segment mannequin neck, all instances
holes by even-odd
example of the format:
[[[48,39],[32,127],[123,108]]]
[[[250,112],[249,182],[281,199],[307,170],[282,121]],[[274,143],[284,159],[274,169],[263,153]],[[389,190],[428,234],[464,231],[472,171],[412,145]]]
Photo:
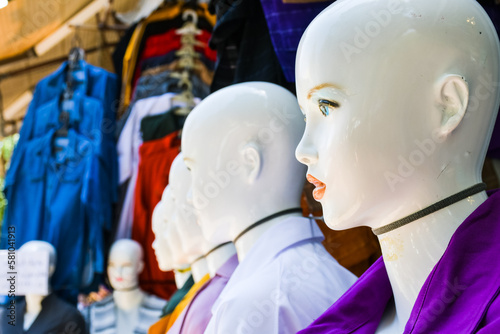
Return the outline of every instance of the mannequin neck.
[[[137,287],[137,288],[130,290],[125,291],[121,291],[115,290],[113,293],[113,297],[115,304],[117,308],[124,311],[128,311],[133,310],[139,308],[142,302],[145,295],[144,292]]]
[[[241,263],[247,255],[250,250],[260,237],[266,232],[273,226],[278,224],[284,220],[289,218],[293,216],[302,217],[302,215],[296,213],[288,214],[274,218],[248,231],[244,234],[239,237],[234,243],[238,257],[239,262]],[[240,233],[245,229],[243,229],[238,233]]]
[[[181,289],[192,274],[192,273],[191,269],[186,269],[191,267],[187,265],[186,266],[180,269],[178,269],[174,270],[174,273],[176,285],[177,289]]]
[[[378,236],[381,247],[385,265],[394,295],[397,327],[403,332],[419,293],[424,283],[434,267],[443,255],[453,235],[464,220],[486,200],[487,196],[485,191],[477,194],[399,228]]]
[[[42,301],[48,296],[44,295],[27,295],[25,296],[26,306],[26,313],[28,314],[37,315],[41,312],[42,308]]]
[[[233,243],[229,243],[225,245],[206,255],[205,259],[206,259],[207,264],[210,276],[210,277],[214,277],[218,269],[231,257],[237,252]]]
[[[195,283],[199,281],[208,273],[208,269],[207,262],[205,258],[206,257],[200,257],[191,264],[191,270],[193,277],[193,279]]]

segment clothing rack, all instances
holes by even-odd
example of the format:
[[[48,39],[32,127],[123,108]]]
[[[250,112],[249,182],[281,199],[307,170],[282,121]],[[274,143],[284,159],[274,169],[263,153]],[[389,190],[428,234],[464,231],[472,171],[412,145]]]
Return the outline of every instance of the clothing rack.
[[[16,70],[0,73],[0,80],[23,74],[43,67],[56,65],[61,63],[67,60],[69,56],[63,56],[51,60],[26,67]],[[86,55],[94,52],[99,51],[104,48],[115,47],[118,43],[110,43],[99,46],[87,49],[83,49]]]

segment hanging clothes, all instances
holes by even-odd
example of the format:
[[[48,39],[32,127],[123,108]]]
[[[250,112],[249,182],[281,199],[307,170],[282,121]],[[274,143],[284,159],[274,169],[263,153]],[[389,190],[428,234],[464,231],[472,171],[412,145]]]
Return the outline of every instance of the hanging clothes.
[[[181,27],[184,21],[181,16],[183,9],[185,9],[183,2],[175,4],[169,4],[155,12],[143,21],[138,24],[131,38],[123,59],[122,82],[122,100],[123,105],[122,109],[125,110],[130,104],[133,87],[133,82],[136,72],[136,67],[140,56],[144,48],[144,44],[149,36],[163,33],[171,29],[176,29]],[[205,4],[199,4],[195,10],[198,15],[200,24],[204,22],[201,18],[210,24],[205,30],[210,31],[215,23],[215,17],[208,12],[208,6]]]
[[[155,207],[161,199],[164,188],[168,185],[168,180],[170,167],[173,161],[180,151],[180,141],[177,131],[161,139],[143,143],[139,150],[139,165],[135,190],[132,235],[132,239],[140,243],[144,251],[144,258],[145,268],[141,273],[139,277],[140,285],[143,290],[161,297],[161,298],[168,299],[176,289],[173,272],[164,272],[160,270],[152,244],[155,238],[151,225],[152,221],[152,214]]]
[[[289,83],[286,79],[273,47],[271,39],[260,1],[248,0],[238,1],[237,5],[230,6],[223,0],[214,0],[213,5],[213,10],[217,15],[217,22],[213,31],[210,46],[217,51],[217,58],[215,74],[211,89],[212,93],[231,84],[250,81],[262,81],[274,83],[284,87],[294,92],[294,85]]]
[[[284,3],[283,0],[261,0],[262,5],[272,43],[282,69],[288,82],[295,82],[295,63],[296,55],[300,39],[311,21],[324,9],[334,2],[334,0],[324,1],[312,3]]]
[[[3,227],[4,233],[10,225],[16,228],[16,249],[31,240],[42,240],[51,243],[56,249],[58,256],[58,264],[51,281],[53,289],[74,302],[78,290],[90,284],[95,274],[104,272],[105,266],[104,234],[111,228],[113,204],[117,199],[118,164],[113,132],[117,86],[117,76],[79,60],[77,70],[71,73],[74,87],[72,98],[61,101],[61,97],[66,88],[66,79],[69,69],[67,61],[54,73],[41,81],[36,87],[33,99],[26,114],[17,147],[14,151],[5,182],[5,191],[8,202]],[[59,117],[63,111],[68,115],[68,129],[66,138],[62,138],[64,145],[58,145],[58,131],[64,123]],[[1,243],[2,248],[6,248],[7,240],[3,232]]]

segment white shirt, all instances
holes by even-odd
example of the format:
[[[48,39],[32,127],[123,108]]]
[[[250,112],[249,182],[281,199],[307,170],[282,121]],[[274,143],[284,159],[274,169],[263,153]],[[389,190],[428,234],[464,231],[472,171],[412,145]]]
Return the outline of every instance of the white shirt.
[[[336,261],[326,250],[321,243],[324,237],[316,223],[308,218],[291,217],[272,227],[259,239],[236,269],[222,293],[212,308],[212,318],[204,334],[277,334],[294,333],[306,327],[325,311],[356,281],[356,277]]]

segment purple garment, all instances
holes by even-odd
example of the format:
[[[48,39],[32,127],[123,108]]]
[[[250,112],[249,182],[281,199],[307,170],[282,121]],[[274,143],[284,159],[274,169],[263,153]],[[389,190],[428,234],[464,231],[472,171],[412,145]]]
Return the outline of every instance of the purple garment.
[[[500,291],[500,267],[496,261],[500,252],[500,191],[490,192],[490,197],[462,223],[453,236],[443,256],[433,269],[420,291],[405,329],[404,333],[500,333],[500,298],[497,298]],[[388,302],[394,297],[382,258],[380,258],[337,302],[307,328],[299,332],[299,334],[338,334],[343,333],[371,334],[376,331]]]
[[[280,0],[261,0],[269,31],[275,51],[286,78],[290,82],[295,82],[295,62],[296,54],[301,37],[309,24],[321,11],[334,2],[333,0],[314,3],[295,4],[285,3]]]
[[[178,334],[182,333],[187,334],[203,334],[212,316],[211,310],[213,305],[226,285],[229,279],[238,265],[238,259],[236,253],[220,267],[213,278],[212,278],[198,291],[189,305],[184,310],[172,326],[167,333],[170,334]]]

